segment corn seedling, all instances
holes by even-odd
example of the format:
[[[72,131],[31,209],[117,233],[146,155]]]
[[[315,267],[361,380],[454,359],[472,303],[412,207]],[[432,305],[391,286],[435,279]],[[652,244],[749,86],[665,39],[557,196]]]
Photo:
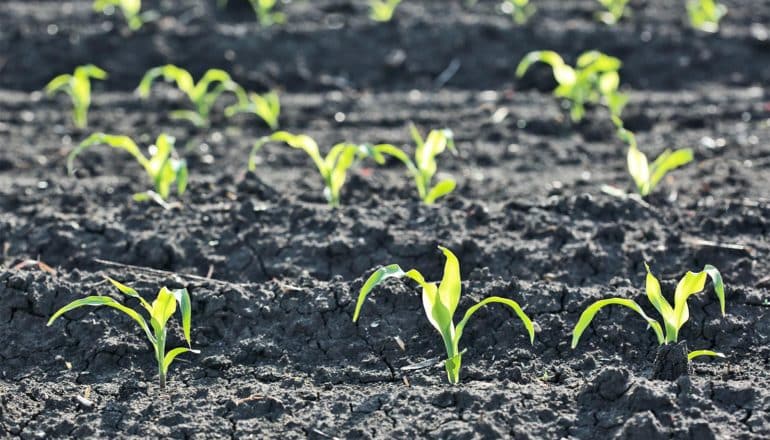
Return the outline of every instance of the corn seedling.
[[[225,92],[232,92],[236,97],[239,104],[248,101],[245,91],[237,83],[233,81],[228,73],[219,69],[209,69],[197,83],[193,79],[192,75],[186,70],[171,64],[150,69],[145,75],[136,89],[141,98],[148,98],[153,82],[161,76],[167,82],[175,82],[178,89],[184,93],[192,103],[196,110],[178,110],[171,112],[171,118],[188,120],[198,127],[208,127],[210,111],[218,98]]]
[[[142,5],[141,0],[94,0],[93,5],[94,10],[108,15],[112,14],[116,8],[120,9],[130,29],[135,31],[141,28],[144,24],[157,16],[157,14],[152,12],[141,13],[141,9]]]
[[[627,101],[627,97],[618,91],[620,80],[618,71],[622,64],[620,60],[597,51],[591,51],[585,52],[578,57],[575,68],[567,65],[557,53],[552,51],[535,51],[527,54],[517,67],[516,76],[521,78],[533,63],[542,62],[550,66],[558,86],[553,92],[556,97],[567,99],[570,103],[570,111],[571,119],[576,122],[581,120],[584,116],[586,103],[597,104],[604,103],[608,108],[611,114],[619,117]]]
[[[646,155],[638,149],[637,143],[634,134],[623,127],[619,118],[614,117],[613,120],[618,128],[618,137],[629,145],[627,156],[627,164],[629,172],[634,182],[639,195],[645,197],[651,193],[668,172],[687,164],[695,159],[692,149],[686,148],[673,151],[668,149],[658,156],[652,164],[649,163]]]
[[[81,129],[87,127],[87,116],[91,101],[91,86],[90,82],[91,78],[99,80],[103,80],[107,78],[107,74],[104,70],[94,65],[90,64],[77,67],[73,74],[63,74],[56,77],[47,84],[45,89],[48,94],[52,95],[57,92],[63,92],[70,96],[73,106],[73,122],[76,127]]]
[[[150,319],[149,327],[143,316],[134,310],[107,296],[91,296],[74,301],[61,308],[52,315],[47,324],[50,327],[58,317],[72,310],[85,306],[90,306],[94,307],[105,306],[116,309],[126,314],[137,323],[144,332],[153,347],[158,368],[160,389],[165,390],[167,372],[173,361],[181,354],[188,352],[196,353],[200,351],[191,349],[191,303],[189,295],[186,289],[170,290],[164,287],[159,291],[156,298],[151,304],[139,295],[137,291],[112,279],[108,278],[114,287],[122,293],[139,300],[142,307],[148,312]],[[181,313],[183,334],[188,346],[175,348],[166,353],[167,331],[167,322],[177,309],[177,302]]]
[[[453,152],[455,151],[452,132],[448,129],[431,131],[425,140],[413,124],[410,127],[412,137],[416,145],[414,161],[401,149],[393,145],[383,144],[372,147],[372,156],[380,163],[384,162],[382,154],[391,156],[403,162],[414,178],[420,199],[426,204],[433,204],[435,200],[452,192],[456,186],[456,182],[452,179],[441,180],[435,186],[431,186],[431,182],[437,171],[436,157],[447,149]]]
[[[455,327],[454,320],[454,314],[459,302],[461,291],[461,283],[459,262],[455,255],[447,248],[439,247],[446,257],[446,261],[442,281],[438,285],[434,282],[426,282],[421,273],[414,269],[405,272],[396,264],[385,266],[374,272],[367,280],[362,287],[358,297],[353,318],[354,323],[358,320],[361,309],[368,294],[377,286],[389,278],[409,278],[417,282],[422,288],[422,300],[425,313],[430,323],[439,333],[443,340],[447,355],[445,366],[449,382],[453,384],[459,383],[462,357],[463,352],[459,351],[459,343],[466,325],[473,314],[481,308],[492,303],[497,303],[505,305],[511,308],[523,323],[529,335],[530,342],[534,343],[535,332],[533,323],[516,302],[510,299],[495,296],[484,299],[469,308],[460,322]]]
[[[719,23],[722,18],[727,12],[727,7],[715,0],[688,0],[686,6],[690,23],[696,29],[706,32],[713,33],[719,31]]]
[[[261,26],[270,26],[274,24],[282,24],[286,22],[286,15],[280,12],[273,11],[279,0],[248,0],[248,1],[254,12]],[[228,4],[228,0],[218,0],[219,7],[224,7]]]
[[[134,195],[134,200],[141,201],[152,199],[164,201],[169,197],[172,185],[176,184],[177,195],[181,196],[185,192],[188,179],[188,172],[185,160],[175,158],[174,138],[163,134],[158,137],[154,145],[149,147],[150,157],[146,157],[132,139],[126,136],[120,136],[101,133],[94,133],[82,142],[68,155],[67,164],[69,174],[72,175],[74,171],[74,159],[87,148],[98,145],[104,145],[124,151],[132,155],[145,170],[154,185],[154,191],[148,191],[140,193]]]
[[[281,109],[279,95],[272,91],[262,95],[252,92],[249,93],[247,101],[238,103],[238,104],[227,108],[225,113],[227,117],[231,117],[236,114],[241,113],[252,113],[256,115],[260,118],[273,130],[277,129],[279,124],[279,118]]]
[[[371,147],[364,145],[358,145],[350,143],[340,143],[333,146],[325,158],[321,156],[317,143],[311,138],[305,134],[295,135],[285,131],[280,131],[269,136],[259,139],[255,144],[249,156],[248,168],[252,172],[256,171],[257,153],[267,142],[282,142],[293,148],[303,150],[313,161],[321,175],[325,185],[324,194],[327,201],[332,208],[340,205],[340,193],[346,179],[347,171],[356,161],[371,154]]]
[[[403,0],[370,0],[370,18],[375,21],[380,22],[388,22],[392,19],[396,9]]]
[[[500,6],[502,12],[511,16],[515,23],[520,24],[525,24],[536,11],[536,7],[530,3],[530,0],[504,0]]]
[[[629,308],[637,313],[647,322],[649,327],[655,332],[659,345],[676,344],[681,327],[689,320],[689,309],[687,303],[688,299],[693,295],[703,291],[707,277],[711,278],[716,295],[719,301],[723,317],[725,313],[725,297],[723,281],[720,273],[714,266],[706,265],[702,271],[697,273],[689,272],[679,281],[675,291],[673,305],[666,300],[662,294],[658,279],[650,271],[649,267],[645,262],[645,267],[647,271],[646,282],[646,291],[647,297],[651,304],[660,314],[662,318],[663,326],[655,319],[647,315],[636,301],[617,297],[600,300],[587,307],[580,317],[574,329],[571,345],[573,349],[577,346],[580,338],[595,316],[604,307],[610,305],[619,305]],[[700,356],[708,356],[725,357],[720,353],[708,350],[696,350],[688,354],[688,361]]]
[[[602,11],[597,14],[598,19],[604,23],[609,25],[613,25],[620,21],[623,17],[628,15],[628,11],[627,4],[630,0],[597,0],[606,10]]]

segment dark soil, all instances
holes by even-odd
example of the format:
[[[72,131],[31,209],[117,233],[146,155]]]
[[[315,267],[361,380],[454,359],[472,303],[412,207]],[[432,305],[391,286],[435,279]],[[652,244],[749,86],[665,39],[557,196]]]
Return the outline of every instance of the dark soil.
[[[144,1],[164,17],[129,36],[119,20],[92,13],[89,1],[5,0],[0,8],[0,337],[0,437],[32,438],[91,437],[268,438],[768,438],[770,434],[770,113],[770,0],[727,1],[730,11],[717,35],[702,34],[686,26],[683,1],[633,0],[634,17],[613,28],[594,22],[595,0],[537,0],[539,12],[525,27],[496,12],[497,1],[481,1],[469,9],[459,0],[405,0],[392,23],[376,24],[367,19],[366,1],[324,0],[286,4],[287,25],[264,30],[238,2],[219,12],[212,1]],[[246,157],[253,141],[269,131],[252,117],[223,118],[218,105],[210,130],[199,130],[168,118],[168,111],[184,105],[181,95],[161,85],[145,103],[132,93],[145,70],[168,61],[190,69],[196,76],[209,67],[225,68],[248,89],[282,89],[282,129],[310,134],[325,148],[339,141],[408,143],[408,121],[426,129],[448,127],[455,132],[459,154],[439,157],[440,174],[458,179],[458,191],[433,207],[422,206],[402,165],[373,168],[367,162],[351,170],[340,210],[326,208],[320,180],[305,154],[274,144],[265,148],[256,174],[246,173]],[[650,156],[670,147],[693,147],[697,161],[671,174],[646,204],[602,193],[602,184],[630,190],[624,152],[603,109],[593,109],[581,124],[571,124],[549,90],[554,86],[548,70],[538,68],[519,82],[513,74],[524,52],[554,48],[571,61],[583,50],[598,49],[623,59],[622,83],[632,98],[623,117]],[[694,361],[691,374],[672,381],[649,380],[657,349],[654,334],[631,312],[613,307],[600,313],[575,350],[569,349],[570,332],[585,305],[611,294],[636,299],[652,314],[643,291],[646,260],[671,296],[679,277],[708,263],[720,268],[727,286],[727,314],[723,319],[711,287],[690,302],[690,320],[679,335],[690,348],[723,351],[727,359]],[[430,280],[441,278],[440,243],[458,254],[465,282],[460,312],[484,296],[499,295],[516,299],[539,326],[534,347],[508,310],[493,306],[478,314],[465,332],[462,385],[449,386],[439,361],[444,355],[439,337],[424,316],[417,288],[395,280],[371,294],[358,325],[351,322],[355,298],[366,275],[383,263],[419,268]],[[77,310],[46,328],[47,318],[59,307],[81,296],[112,292],[102,276],[118,278],[151,298],[160,286],[189,288],[193,299],[193,344],[202,354],[184,356],[171,367],[168,391],[159,392],[152,352],[132,321],[113,310]],[[92,130],[126,134],[148,144],[162,131],[173,135],[191,170],[190,187],[176,210],[131,202],[131,194],[148,188],[139,166],[112,150],[95,148],[79,158],[77,176],[66,176],[65,155]],[[39,90],[54,76],[90,61],[110,71],[110,79],[95,84],[89,132],[72,129],[65,97],[47,98]],[[38,258],[56,273],[18,262]],[[427,369],[402,369],[427,360]]]

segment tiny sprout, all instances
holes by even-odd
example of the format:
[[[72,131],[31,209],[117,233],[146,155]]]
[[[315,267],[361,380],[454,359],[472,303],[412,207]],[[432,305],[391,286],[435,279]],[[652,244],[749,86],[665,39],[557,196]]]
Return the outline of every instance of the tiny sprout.
[[[87,116],[91,101],[91,89],[90,78],[101,80],[107,79],[107,72],[94,65],[90,64],[77,67],[73,74],[63,74],[56,77],[47,84],[45,90],[50,95],[60,91],[69,95],[73,105],[73,121],[75,126],[81,129],[87,127]]]
[[[597,0],[606,10],[598,13],[597,16],[599,20],[608,25],[613,25],[620,21],[623,17],[628,15],[627,4],[630,0]]]
[[[710,277],[713,283],[715,292],[720,304],[720,308],[723,316],[725,315],[725,297],[723,281],[720,272],[713,266],[707,264],[701,272],[695,273],[688,271],[678,284],[675,291],[673,307],[662,295],[659,281],[650,271],[649,267],[645,262],[645,267],[647,271],[646,282],[646,291],[648,300],[660,314],[663,320],[663,326],[656,320],[646,314],[636,301],[628,299],[615,297],[597,301],[585,309],[574,328],[571,346],[573,350],[577,345],[581,336],[599,310],[608,305],[620,305],[631,309],[639,314],[656,334],[659,345],[676,344],[681,327],[689,320],[689,309],[687,303],[689,297],[703,291],[705,287],[706,278]],[[724,357],[723,354],[707,350],[696,350],[688,354],[688,361],[700,356],[709,356]]]
[[[402,1],[403,0],[370,0],[370,18],[375,21],[380,22],[389,22],[393,17],[395,10]]]
[[[473,314],[481,308],[491,303],[498,303],[509,306],[516,314],[523,323],[529,335],[530,342],[534,343],[535,331],[533,323],[516,302],[510,299],[495,296],[484,299],[469,308],[460,322],[455,327],[454,320],[454,314],[458,305],[461,293],[461,283],[459,261],[449,249],[439,246],[446,258],[443,278],[439,286],[434,282],[426,282],[423,276],[415,268],[405,273],[396,263],[382,267],[371,275],[362,287],[357,300],[353,321],[357,321],[362,307],[367,295],[377,286],[389,278],[409,278],[417,282],[422,288],[422,300],[425,313],[429,321],[442,337],[447,354],[445,366],[449,382],[453,384],[459,384],[462,356],[463,352],[459,351],[459,343],[466,325]]]
[[[279,96],[276,92],[271,91],[262,95],[253,92],[249,93],[248,100],[227,108],[225,113],[227,117],[231,117],[236,114],[241,113],[252,113],[256,115],[260,118],[273,130],[277,129],[279,124],[279,118],[281,109]]]
[[[446,179],[438,182],[435,186],[431,186],[431,181],[437,170],[436,157],[447,149],[455,153],[452,131],[447,129],[439,130],[431,130],[426,139],[423,139],[415,125],[411,123],[410,128],[416,147],[413,162],[401,148],[388,144],[383,144],[372,147],[372,155],[378,162],[383,163],[382,154],[389,155],[404,163],[414,178],[420,199],[426,204],[432,204],[439,198],[452,192],[456,186],[456,182],[452,179]]]
[[[167,372],[173,361],[181,354],[188,352],[196,354],[200,351],[191,349],[191,302],[187,289],[171,290],[164,287],[159,291],[156,298],[151,304],[139,295],[135,290],[108,277],[111,284],[125,295],[138,299],[143,308],[150,314],[150,326],[139,313],[107,296],[91,296],[74,301],[61,308],[52,315],[47,324],[51,326],[57,318],[67,312],[83,306],[106,306],[114,308],[124,313],[134,320],[142,329],[153,347],[158,368],[160,389],[165,390]],[[177,309],[178,302],[182,320],[183,335],[188,346],[175,348],[166,353],[167,322]]]
[[[686,6],[690,23],[694,28],[709,33],[713,33],[719,31],[719,23],[724,15],[727,13],[727,7],[715,0],[688,0]]]
[[[249,155],[248,168],[252,172],[256,170],[256,156],[263,145],[269,142],[282,142],[293,148],[303,150],[314,162],[320,173],[325,185],[324,194],[331,207],[337,207],[340,203],[340,193],[346,179],[347,170],[353,165],[356,160],[370,155],[370,147],[363,145],[357,145],[349,143],[340,143],[333,146],[325,158],[321,156],[317,143],[311,138],[305,134],[295,135],[285,131],[280,131],[257,140]]]
[[[116,8],[120,8],[121,11],[129,27],[133,32],[139,29],[146,23],[156,17],[156,13],[149,12],[141,13],[142,4],[141,0],[94,0],[93,7],[95,11],[107,14]]]
[[[279,0],[248,0],[248,1],[256,16],[260,25],[268,27],[274,24],[282,24],[286,22],[286,15],[280,12],[277,12],[273,10]],[[221,9],[228,4],[228,0],[218,0],[218,4]]]
[[[172,184],[176,183],[177,192],[180,197],[185,191],[188,179],[187,163],[182,159],[175,158],[174,141],[173,137],[162,134],[158,137],[154,145],[149,148],[151,155],[149,159],[143,154],[133,140],[126,136],[120,136],[101,133],[94,133],[86,139],[68,155],[67,162],[68,171],[71,176],[74,171],[74,159],[86,149],[96,145],[104,145],[126,151],[133,156],[144,169],[154,184],[155,191],[149,191],[133,195],[136,201],[142,201],[159,198],[164,201],[169,197]]]
[[[503,0],[503,1],[500,7],[503,13],[510,14],[515,23],[520,24],[525,24],[536,11],[536,7],[530,3],[530,0]]]
[[[147,71],[136,90],[142,99],[146,99],[149,95],[152,84],[157,78],[162,76],[164,80],[169,82],[174,81],[178,89],[185,94],[194,106],[196,110],[178,110],[171,112],[171,118],[188,120],[198,127],[206,127],[209,123],[209,115],[211,109],[221,94],[227,91],[235,94],[239,104],[247,101],[246,93],[237,83],[233,81],[228,73],[219,69],[209,69],[196,84],[192,76],[187,70],[169,64],[167,65],[153,68]]]
[[[577,58],[576,68],[567,65],[557,53],[552,51],[534,51],[526,54],[516,69],[516,76],[521,77],[526,73],[530,66],[536,62],[543,62],[552,68],[554,77],[559,86],[553,91],[555,96],[569,100],[571,106],[570,111],[571,119],[575,122],[579,121],[585,116],[585,103],[598,104],[603,102],[608,108],[611,114],[619,117],[627,101],[627,96],[618,91],[620,80],[618,72],[622,64],[620,60],[597,51],[586,51]]]
[[[668,172],[687,164],[692,161],[694,157],[692,149],[686,148],[673,151],[667,149],[650,165],[646,155],[638,149],[636,140],[634,134],[622,126],[622,122],[617,118],[612,118],[618,128],[618,137],[629,145],[627,156],[627,164],[629,172],[635,183],[636,188],[639,194],[643,197],[649,195]]]

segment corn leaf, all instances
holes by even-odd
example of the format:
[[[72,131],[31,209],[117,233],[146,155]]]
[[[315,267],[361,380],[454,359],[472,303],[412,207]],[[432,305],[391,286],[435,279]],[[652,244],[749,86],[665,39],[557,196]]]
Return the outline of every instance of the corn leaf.
[[[171,350],[167,353],[165,355],[162,367],[164,374],[167,373],[170,366],[177,356],[184,353],[190,352],[196,354],[201,352],[198,350],[193,350],[189,348],[185,347],[179,347]]]
[[[175,289],[172,293],[176,301],[179,305],[179,309],[182,316],[182,325],[185,338],[189,346],[191,346],[191,301],[187,289]]]
[[[629,173],[632,177],[639,192],[643,195],[647,195],[650,191],[649,186],[650,173],[646,155],[632,145],[628,150],[627,157],[627,162]]]
[[[709,350],[697,350],[690,352],[688,355],[688,361],[692,361],[694,358],[702,356],[708,356],[712,357],[725,358],[726,356],[722,353],[717,352]]]
[[[439,198],[449,194],[455,190],[456,186],[456,182],[451,179],[445,179],[436,184],[428,193],[425,197],[424,200],[426,204],[432,204]]]
[[[62,315],[67,312],[83,306],[94,306],[92,307],[105,306],[114,308],[124,313],[134,320],[142,329],[152,344],[156,344],[156,340],[143,317],[133,310],[119,303],[110,297],[104,296],[92,296],[76,300],[64,306],[54,313],[48,321],[47,326],[52,325],[55,320]]]
[[[449,315],[451,321],[458,305],[462,289],[459,262],[456,256],[448,249],[440,245],[439,248],[443,253],[446,259],[442,280],[438,288],[438,298],[444,306]]]
[[[405,276],[405,272],[396,264],[392,264],[387,266],[382,267],[374,272],[363,285],[359,293],[353,318],[353,322],[357,322],[360,312],[360,311],[367,296],[374,288],[389,278],[401,278]]]
[[[497,303],[506,305],[513,310],[522,322],[529,336],[531,343],[534,343],[535,331],[534,326],[531,320],[522,309],[517,302],[510,299],[494,296],[484,299],[471,307],[467,310],[462,320],[457,325],[455,338],[458,343],[463,333],[464,329],[472,315],[481,308],[492,303]]]
[[[146,169],[149,163],[148,159],[142,154],[138,146],[134,143],[132,139],[126,136],[109,135],[102,133],[94,133],[83,141],[68,155],[67,164],[68,173],[72,175],[74,171],[73,163],[75,158],[86,149],[96,145],[106,145],[113,148],[120,149],[129,153]]]
[[[608,305],[620,305],[631,309],[639,314],[655,332],[658,339],[659,344],[663,344],[665,340],[663,331],[659,323],[652,318],[645,314],[641,307],[635,301],[622,298],[608,298],[610,299],[598,300],[583,311],[573,331],[573,335],[571,347],[574,349],[577,345],[582,334],[591,322],[598,311]]]
[[[106,277],[109,282],[118,290],[122,293],[128,296],[138,299],[143,307],[150,313],[152,312],[152,307],[144,298],[140,296],[136,290],[113,279],[109,277]]]
[[[169,318],[173,315],[176,310],[176,300],[174,295],[167,288],[162,287],[152,305],[152,309],[151,316],[159,325],[161,329],[164,328]]]
[[[649,266],[645,262],[645,267],[647,272],[646,279],[646,293],[648,298],[651,303],[662,316],[666,332],[666,337],[668,342],[676,342],[676,336],[678,328],[676,325],[676,315],[674,309],[662,294],[660,285],[658,280],[651,272]],[[674,337],[673,341],[668,339]]]
[[[686,164],[690,162],[694,159],[694,155],[692,149],[687,148],[685,149],[680,149],[673,152],[667,151],[663,153],[660,157],[653,162],[650,180],[650,189],[654,188],[665,175],[670,171]]]

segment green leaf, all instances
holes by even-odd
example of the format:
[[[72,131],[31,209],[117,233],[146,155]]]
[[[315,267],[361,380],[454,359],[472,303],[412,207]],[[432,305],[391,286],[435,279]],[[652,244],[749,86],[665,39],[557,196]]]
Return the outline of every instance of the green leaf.
[[[367,296],[373,289],[384,281],[390,278],[400,278],[406,275],[397,263],[386,266],[382,267],[374,272],[367,280],[362,287],[359,293],[353,318],[353,322],[357,322],[360,312],[360,311]]]
[[[152,304],[152,308],[151,317],[159,324],[159,328],[161,329],[165,328],[167,322],[176,310],[176,306],[175,297],[171,291],[164,287],[159,292]]]
[[[663,344],[665,339],[662,328],[658,322],[646,315],[642,309],[635,301],[622,298],[611,298],[600,300],[587,307],[581,315],[573,331],[573,336],[571,346],[574,349],[577,345],[582,334],[591,322],[598,311],[608,305],[620,305],[631,309],[638,313],[648,324],[654,331],[658,339],[659,344]]]
[[[300,149],[304,151],[308,154],[316,165],[322,176],[326,179],[330,172],[320,154],[317,143],[313,139],[306,135],[295,135],[285,131],[279,131],[270,136],[270,140],[273,141],[283,142],[293,148]]]
[[[182,326],[184,335],[189,347],[191,344],[191,301],[187,289],[176,289],[172,293],[176,301],[179,305],[180,312],[182,316]]]
[[[633,179],[638,190],[642,196],[647,195],[650,191],[649,185],[650,173],[646,155],[633,146],[628,149],[627,158],[627,164],[629,172]]]
[[[109,277],[105,278],[118,290],[122,293],[128,296],[138,299],[143,307],[150,313],[152,312],[152,307],[144,298],[140,296],[136,290],[113,279]]]
[[[52,325],[55,320],[66,312],[85,306],[105,306],[114,308],[124,313],[134,320],[144,331],[150,342],[155,346],[156,340],[143,317],[133,310],[121,304],[109,297],[105,296],[92,296],[76,300],[64,306],[54,313],[48,321],[47,326]]]
[[[485,299],[479,302],[467,310],[463,318],[457,325],[455,339],[456,343],[459,344],[459,340],[461,339],[464,329],[472,315],[481,308],[492,303],[497,303],[506,305],[513,310],[522,322],[529,336],[531,344],[534,344],[535,332],[534,325],[531,320],[526,314],[517,302],[507,298],[493,296]]]
[[[429,191],[424,200],[425,204],[430,204],[434,203],[436,199],[440,198],[453,192],[456,187],[456,182],[451,179],[446,179],[441,181],[437,184]]]
[[[656,308],[663,318],[666,331],[666,336],[667,342],[676,342],[677,329],[676,324],[676,315],[674,309],[662,295],[661,288],[658,280],[651,272],[649,266],[645,262],[645,267],[647,272],[646,279],[646,294],[651,304]]]
[[[714,285],[714,289],[720,304],[720,308],[724,316],[725,304],[724,287],[721,275],[715,267],[707,264],[702,272],[694,273],[688,271],[678,284],[675,292],[674,309],[676,317],[676,329],[680,329],[689,318],[689,309],[687,303],[689,297],[704,290],[707,276],[711,278]]]
[[[680,149],[673,152],[667,151],[662,154],[653,164],[650,179],[650,189],[652,190],[667,173],[690,162],[695,158],[692,150],[688,148],[685,149]]]
[[[197,127],[206,127],[208,124],[208,120],[195,111],[191,110],[174,110],[169,113],[170,119],[179,120],[185,120],[191,123]]]
[[[48,83],[45,88],[45,91],[50,95],[61,89],[70,85],[70,82],[73,77],[69,74],[63,74],[57,76]]]
[[[688,361],[692,361],[694,358],[702,356],[706,356],[723,358],[727,357],[724,354],[717,352],[709,350],[697,350],[690,352],[688,355]]]
[[[442,251],[446,259],[443,276],[442,280],[438,288],[438,297],[447,310],[451,318],[453,317],[459,302],[462,287],[459,262],[456,256],[447,248],[440,246],[438,248]]]
[[[178,355],[189,352],[197,354],[201,352],[198,350],[193,350],[189,348],[185,347],[179,347],[171,350],[165,354],[163,363],[162,368],[164,375],[168,372],[169,367]]]
[[[74,171],[73,163],[75,158],[86,149],[96,145],[104,145],[125,151],[132,155],[146,170],[150,161],[141,153],[138,147],[131,138],[124,136],[111,135],[102,133],[94,133],[79,144],[67,157],[67,166],[68,172],[71,176]]]

